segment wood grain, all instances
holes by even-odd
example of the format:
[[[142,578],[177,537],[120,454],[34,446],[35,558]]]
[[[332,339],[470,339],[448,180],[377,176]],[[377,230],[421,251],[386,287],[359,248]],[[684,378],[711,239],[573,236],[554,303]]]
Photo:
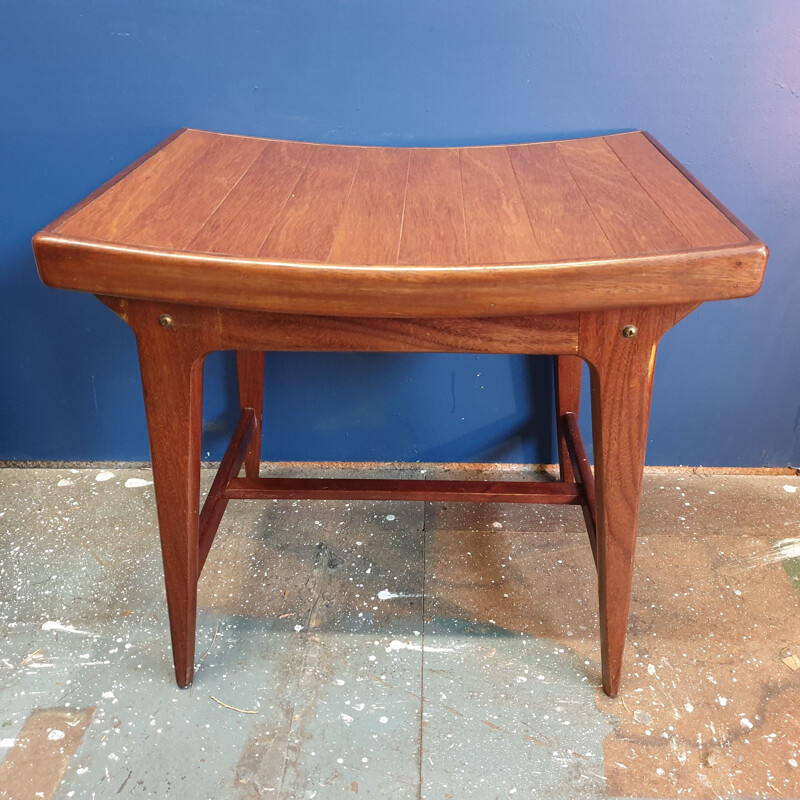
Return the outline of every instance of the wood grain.
[[[264,311],[318,315],[390,317],[481,317],[565,313],[592,309],[697,302],[749,296],[759,289],[768,254],[763,243],[749,243],[718,250],[696,250],[645,257],[492,268],[400,267],[360,268],[234,260],[209,254],[185,254],[147,249],[128,249],[91,242],[69,240],[44,232],[34,238],[34,250],[42,279],[47,285],[99,294]]]
[[[259,473],[262,439],[262,430],[264,397],[265,353],[261,351],[238,350],[236,357],[240,407],[243,411],[250,408],[253,412],[253,433],[250,439],[244,463],[248,477],[257,477]]]
[[[425,480],[383,479],[368,478],[364,479],[250,478],[237,478],[230,481],[226,494],[229,499],[309,499],[382,500],[401,499],[405,501],[540,503],[557,504],[580,504],[583,497],[579,485],[554,482]]]
[[[360,149],[320,145],[314,148],[306,169],[277,218],[270,232],[259,251],[259,256],[265,258],[320,262],[326,261],[332,249],[350,191],[352,187],[360,155]]]
[[[689,247],[687,242],[602,138],[558,143],[558,150],[617,255],[636,255],[648,252],[678,251]]]
[[[539,245],[542,259],[560,261],[582,258],[613,257],[614,250],[569,171],[556,146],[549,143],[509,147],[508,150],[525,203],[528,215]]]
[[[211,348],[212,329],[182,327],[175,330],[160,326],[158,309],[147,303],[131,303],[125,310],[127,319],[134,329],[137,339],[156,497],[176,680],[180,687],[188,686],[193,680],[197,599],[199,527],[200,455],[201,442],[204,356]]]
[[[243,350],[413,352],[509,353],[528,354],[576,353],[578,344],[578,315],[515,317],[486,319],[458,318],[425,320],[421,319],[393,319],[341,317],[311,317],[294,314],[263,314],[222,309],[211,314],[204,314],[204,310],[185,307],[173,307],[171,311],[178,324],[201,325],[215,326],[218,348]]]
[[[194,163],[181,182],[169,185],[159,192],[151,194],[151,202],[118,231],[118,238],[121,243],[150,246],[154,245],[184,250],[198,231],[243,175],[264,148],[264,143],[258,140],[238,137],[231,142],[221,139],[213,142],[207,151]]]
[[[230,482],[238,475],[256,431],[256,416],[253,408],[244,408],[205,500],[199,519],[198,563],[197,570],[198,578],[201,574],[228,503],[229,497],[227,493]],[[247,476],[255,480],[257,476]]]
[[[598,565],[596,523],[596,497],[594,476],[582,438],[577,416],[572,412],[567,412],[563,418],[564,436],[573,475],[578,476],[582,489],[582,510],[595,565]]]
[[[469,263],[458,149],[424,149],[411,151],[410,156],[404,218],[397,264],[406,265],[461,265]]]
[[[618,693],[629,610],[633,563],[637,532],[651,393],[657,346],[662,334],[675,324],[682,309],[671,306],[648,309],[627,309],[581,314],[579,354],[589,365],[592,387],[592,412],[595,466],[597,562],[599,585],[601,646],[604,691],[613,698]],[[636,326],[637,334],[631,338],[622,337],[621,330],[628,325]]]
[[[569,451],[567,447],[565,414],[572,413],[576,419],[579,417],[583,364],[580,358],[562,355],[557,355],[554,359],[554,382],[556,423],[559,453],[559,471],[561,480],[571,482],[576,481],[576,475],[573,470]]]
[[[501,264],[540,260],[540,253],[507,150],[499,147],[470,148],[460,151],[460,159],[468,251],[470,264]]]
[[[313,145],[274,141],[266,142],[262,152],[242,178],[215,210],[189,244],[188,250],[255,257],[271,230],[277,216],[286,204],[313,151]]]
[[[213,134],[187,129],[165,146],[157,148],[152,156],[119,180],[113,181],[104,192],[63,223],[59,232],[65,235],[104,241],[118,241],[122,230],[130,226],[130,221],[143,211],[158,194],[180,184],[184,176],[189,175],[197,162],[217,140]]]
[[[361,148],[359,165],[333,248],[328,259],[331,263],[369,265],[393,264],[397,261],[409,166],[409,151],[400,149]]]
[[[347,147],[256,139],[186,130],[173,138],[89,201],[34,237],[34,250],[42,279],[49,285],[101,294],[285,313],[367,317],[473,317],[565,313],[606,308],[692,302],[748,296],[759,288],[766,261],[766,248],[643,133],[506,147],[406,149]]]
[[[663,157],[643,134],[636,133],[631,135],[606,137],[606,142],[689,244],[696,247],[712,246],[720,241],[745,242],[748,237],[713,204],[708,202],[699,190],[669,161]]]

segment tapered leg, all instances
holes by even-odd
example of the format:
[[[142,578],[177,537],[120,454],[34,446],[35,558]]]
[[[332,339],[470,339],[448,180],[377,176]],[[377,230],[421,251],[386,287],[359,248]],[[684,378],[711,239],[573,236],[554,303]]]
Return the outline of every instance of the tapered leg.
[[[152,461],[176,679],[179,686],[186,687],[192,682],[194,669],[199,525],[199,487],[201,446],[203,353],[191,335],[159,326],[156,316],[138,327],[137,336]]]
[[[247,477],[258,477],[260,469],[263,409],[265,353],[258,351],[237,351],[237,365],[239,388],[240,408],[252,408],[255,413],[255,429],[245,457],[245,471]]]
[[[581,316],[580,351],[590,366],[597,509],[597,545],[603,690],[611,697],[618,695],[629,608],[652,383],[657,345],[661,335],[675,321],[675,308],[588,313]]]
[[[557,430],[558,438],[560,480],[570,482],[576,482],[565,440],[563,417],[565,413],[572,412],[578,418],[580,401],[583,361],[576,356],[562,355],[554,357],[554,378]]]

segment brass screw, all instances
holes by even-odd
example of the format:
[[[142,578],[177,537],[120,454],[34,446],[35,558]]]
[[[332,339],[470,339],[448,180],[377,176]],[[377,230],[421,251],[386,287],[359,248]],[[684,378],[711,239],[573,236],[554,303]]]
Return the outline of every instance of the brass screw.
[[[622,336],[629,339],[635,337],[638,332],[636,326],[632,325],[627,325],[622,329],[621,334]]]
[[[163,314],[159,317],[158,321],[161,326],[165,328],[170,328],[173,324],[173,318],[168,314]]]

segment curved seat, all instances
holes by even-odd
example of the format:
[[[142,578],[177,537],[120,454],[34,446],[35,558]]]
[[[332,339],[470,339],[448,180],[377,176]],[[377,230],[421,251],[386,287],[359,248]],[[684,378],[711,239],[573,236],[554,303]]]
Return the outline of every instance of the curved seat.
[[[342,146],[271,140],[182,129],[35,237],[34,246],[41,277],[48,285],[106,295],[284,313],[371,317],[470,317],[557,313],[743,297],[758,291],[766,261],[766,247],[667,155],[645,132],[554,142],[466,148],[395,148]]]

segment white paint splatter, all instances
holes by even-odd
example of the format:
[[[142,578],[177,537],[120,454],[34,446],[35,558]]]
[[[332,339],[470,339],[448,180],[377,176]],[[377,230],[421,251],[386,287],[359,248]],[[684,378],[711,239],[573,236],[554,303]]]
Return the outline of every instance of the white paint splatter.
[[[421,597],[423,594],[403,593],[395,593],[391,592],[387,589],[380,591],[377,596],[379,600],[383,601],[400,598],[412,598]]]
[[[689,713],[692,713],[694,709],[692,703],[687,701],[684,706],[685,710]]]
[[[796,493],[797,491],[797,487],[795,486],[786,484],[783,487],[784,490],[789,493]]]
[[[791,537],[779,541],[773,544],[772,552],[766,555],[760,556],[755,556],[750,559],[750,566],[755,567],[760,565],[780,562],[795,558],[800,558],[800,537]]]
[[[43,624],[41,629],[45,631],[53,630],[57,631],[87,635],[91,635],[90,632],[79,630],[70,625],[64,625],[59,621],[48,621]]]
[[[340,713],[340,719],[348,726],[355,720],[352,716],[342,713],[341,715]]]
[[[114,699],[115,697],[114,692],[112,691],[107,691],[102,693],[102,697],[105,699]]]
[[[305,626],[298,624],[294,626],[294,630],[295,632],[299,632],[303,630]]]
[[[152,481],[147,480],[139,478],[130,478],[125,481],[124,488],[139,488],[147,486],[152,485]]]
[[[427,645],[423,646],[419,644],[404,642],[397,640],[393,640],[386,649],[387,654],[393,651],[406,650],[430,653],[454,653],[458,648],[453,648],[435,647]]]
[[[98,482],[104,482],[114,478],[115,474],[108,470],[103,470],[96,475],[94,479]]]
[[[746,718],[742,718],[741,720],[740,718],[740,725],[744,728],[750,731],[753,727],[753,723],[749,721],[750,720]]]
[[[384,518],[388,521],[394,521],[396,520],[396,516],[393,514],[389,514]]]
[[[717,700],[721,707],[723,707],[723,708],[727,705],[728,699],[722,696],[718,696]]]
[[[16,739],[12,738],[7,738],[3,739],[0,739],[0,748],[9,748],[14,747],[16,743]]]
[[[64,731],[57,729],[52,729],[48,734],[47,739],[53,741],[58,741],[65,738],[65,735]]]
[[[76,770],[76,773],[80,775],[84,774],[88,771],[88,767],[81,767]]]
[[[60,487],[64,487],[73,486],[75,482],[69,479],[62,479],[57,482],[57,486]]]
[[[656,673],[656,669],[654,664],[648,664],[647,670],[649,675],[654,676]]]
[[[495,529],[500,529],[503,527],[501,522],[497,521],[495,521],[492,523],[492,527]]]

